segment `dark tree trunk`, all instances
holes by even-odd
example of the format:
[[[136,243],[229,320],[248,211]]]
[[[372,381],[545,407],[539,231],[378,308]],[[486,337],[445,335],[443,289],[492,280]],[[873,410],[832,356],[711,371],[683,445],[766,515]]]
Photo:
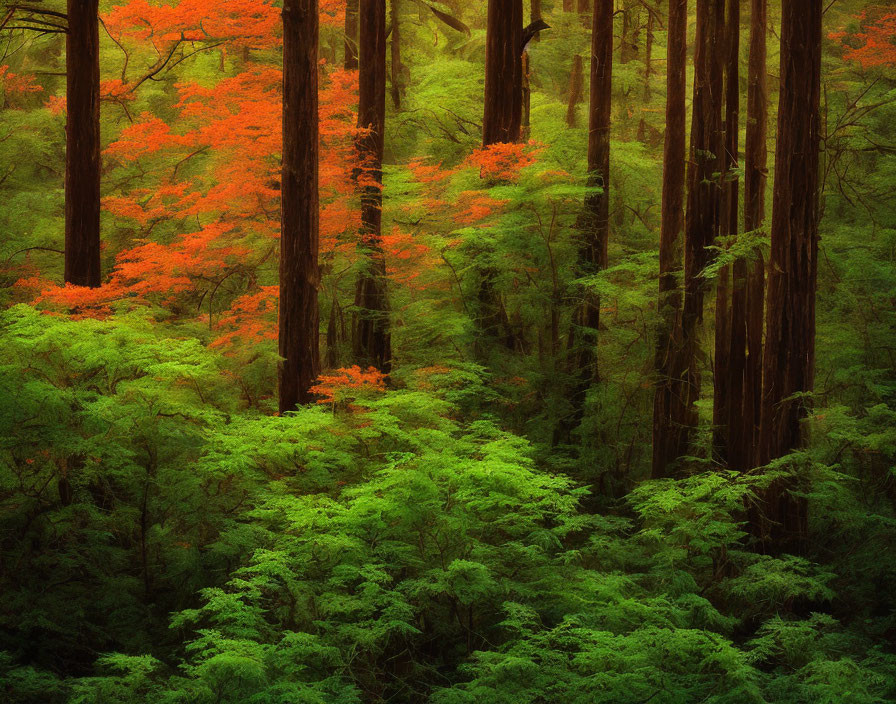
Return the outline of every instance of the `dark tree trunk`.
[[[712,245],[719,229],[721,193],[718,176],[721,170],[722,140],[722,106],[723,62],[720,52],[724,27],[724,0],[698,0],[695,60],[695,77],[691,133],[690,158],[687,171],[688,190],[685,229],[685,291],[681,322],[681,339],[684,362],[688,370],[686,388],[687,398],[683,416],[673,418],[673,423],[679,430],[678,457],[686,453],[698,419],[696,404],[700,397],[701,379],[698,356],[700,327],[702,322],[706,281],[701,275],[708,263],[708,246]]]
[[[806,401],[792,396],[813,390],[814,376],[815,302],[817,272],[819,183],[820,87],[822,0],[784,0],[782,7],[781,42],[781,85],[776,150],[764,360],[761,423],[757,460],[761,466],[803,445],[802,422],[806,415]],[[751,526],[763,550],[774,553],[803,553],[807,537],[806,499],[789,493],[794,486],[780,482],[768,489]]]
[[[591,190],[585,199],[584,208],[579,224],[582,240],[577,265],[577,276],[591,276],[606,268],[608,257],[610,180],[610,139],[612,92],[613,24],[613,0],[595,0],[592,18],[588,155],[588,186]],[[571,370],[577,381],[572,400],[573,411],[570,425],[574,428],[580,423],[583,416],[585,397],[591,384],[598,380],[597,343],[600,321],[600,300],[592,293],[583,291],[583,299],[574,314],[573,327],[570,334],[571,352]]]
[[[66,38],[67,85],[66,165],[65,188],[65,255],[64,274],[65,282],[80,286],[99,287],[101,282],[100,241],[100,101],[98,0],[68,0],[68,30]]]
[[[496,143],[510,143],[519,141],[521,129],[522,103],[522,33],[523,9],[522,0],[489,0],[486,49],[485,86],[483,130],[483,145],[487,146]]]
[[[638,30],[637,17],[633,18],[635,11],[636,3],[632,0],[623,0],[622,15],[622,32],[620,40],[620,63],[625,64],[632,60],[637,58],[638,50]]]
[[[686,146],[687,22],[687,0],[670,0],[668,21],[666,130],[664,148],[663,194],[660,245],[660,272],[658,305],[660,316],[655,365],[657,377],[654,404],[652,477],[657,478],[668,477],[672,463],[682,454],[679,431],[672,418],[682,418],[685,411],[687,366],[683,364],[679,327],[682,299],[678,278],[682,268],[682,254],[681,237],[684,225],[684,210]]]
[[[521,136],[523,107],[523,32],[523,0],[489,0],[487,26],[483,131],[483,147],[494,144],[519,142]],[[495,284],[498,273],[493,265],[480,268],[478,291],[479,316],[477,322],[482,338],[497,338],[509,351],[517,348],[516,339],[508,315]],[[481,341],[477,345],[478,351],[485,351]]]
[[[403,74],[404,69],[401,59],[401,27],[399,18],[400,8],[400,0],[391,0],[391,34],[390,38],[391,74],[391,97],[396,110],[401,110],[401,100],[404,93]]]
[[[347,0],[346,5],[345,25],[344,66],[345,70],[357,70],[359,66],[358,61],[358,20],[359,0]]]
[[[647,138],[647,126],[643,110],[649,109],[651,99],[652,95],[651,90],[651,84],[653,49],[654,40],[655,14],[652,7],[647,7],[648,16],[646,30],[645,59],[644,92],[642,115],[639,123],[638,136],[638,141],[645,141]]]
[[[529,52],[524,52],[522,56],[522,105],[521,128],[521,139],[526,140],[530,137],[531,105],[530,66]]]
[[[542,18],[542,4],[541,0],[531,0],[530,5],[530,22],[534,22],[537,20]],[[540,42],[540,32],[536,32],[531,41]]]
[[[577,105],[581,102],[584,87],[583,66],[583,61],[582,56],[577,54],[574,58],[570,79],[568,105],[566,119],[567,125],[572,128],[576,127],[577,121]]]
[[[311,400],[310,389],[319,373],[319,327],[318,288],[320,277],[318,263],[319,236],[318,139],[318,0],[285,0],[283,10],[283,147],[281,186],[281,216],[282,220],[280,274],[279,352],[282,359],[279,378],[279,408],[282,413]]]
[[[745,337],[745,285],[746,263],[742,260],[729,267],[724,267],[719,274],[716,297],[713,421],[714,425],[713,440],[714,449],[720,462],[727,465],[730,455],[729,449],[732,433],[738,443],[739,427],[732,427],[740,416],[743,387]],[[739,121],[740,99],[739,65],[740,39],[740,0],[727,0],[725,36],[725,142],[722,154],[722,203],[720,219],[720,235],[727,237],[737,236],[739,221],[739,179],[736,172],[739,155]]]
[[[767,139],[768,117],[767,72],[767,0],[751,0],[751,23],[748,80],[748,109],[746,134],[744,184],[744,230],[750,234],[759,231],[764,227],[767,180]],[[753,467],[754,451],[759,435],[762,380],[762,359],[765,270],[764,256],[761,248],[756,248],[751,259],[740,273],[744,277],[745,297],[744,325],[746,338],[744,350],[743,397],[738,429],[732,437],[729,461],[732,468],[744,470]]]
[[[575,9],[575,4],[576,6],[575,0],[563,0],[563,12],[573,12]]]
[[[361,30],[359,48],[359,107],[358,126],[366,131],[358,140],[358,149],[363,168],[361,188],[362,210],[361,244],[367,260],[358,278],[355,301],[356,311],[353,334],[353,351],[356,362],[362,366],[373,366],[387,375],[391,369],[391,348],[385,259],[381,239],[382,215],[382,163],[384,143],[386,64],[386,0],[361,0],[359,17]]]
[[[582,22],[583,26],[588,27],[591,22],[592,17],[591,6],[591,0],[577,0],[577,10]]]

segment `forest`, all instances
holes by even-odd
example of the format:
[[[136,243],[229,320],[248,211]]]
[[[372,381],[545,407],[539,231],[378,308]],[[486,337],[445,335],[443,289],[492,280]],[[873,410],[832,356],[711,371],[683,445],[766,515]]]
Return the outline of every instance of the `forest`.
[[[21,704],[880,704],[896,701],[896,4],[888,0],[0,0],[0,701]]]

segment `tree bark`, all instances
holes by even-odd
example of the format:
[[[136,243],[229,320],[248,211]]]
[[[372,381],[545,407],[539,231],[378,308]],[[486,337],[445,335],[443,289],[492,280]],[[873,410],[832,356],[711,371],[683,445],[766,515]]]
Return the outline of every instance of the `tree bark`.
[[[403,67],[401,59],[401,27],[399,18],[400,8],[400,0],[391,0],[391,30],[390,41],[391,73],[391,97],[396,110],[401,110],[401,100],[404,93],[403,78]]]
[[[521,128],[521,139],[526,140],[529,138],[531,129],[531,96],[530,73],[530,60],[528,52],[524,52],[522,56],[522,105]]]
[[[521,129],[522,105],[522,33],[523,10],[522,0],[489,0],[487,27],[483,133],[483,147],[496,143],[510,143],[519,141]]]
[[[748,110],[746,132],[744,183],[744,232],[755,233],[764,228],[767,179],[767,140],[768,118],[767,67],[767,0],[751,0],[751,22],[748,79]],[[744,351],[743,394],[739,426],[732,439],[729,463],[732,468],[744,470],[752,467],[759,434],[762,380],[763,319],[765,299],[765,264],[762,250],[756,247],[751,260],[745,266],[745,296],[744,325],[746,338]]]
[[[644,142],[647,137],[647,126],[643,111],[649,108],[652,95],[651,88],[652,62],[653,54],[655,18],[655,10],[651,7],[646,5],[648,15],[646,29],[645,59],[644,92],[642,115],[639,122],[638,135],[638,140]]]
[[[391,346],[385,260],[381,239],[382,217],[382,164],[384,144],[386,75],[386,0],[361,0],[359,17],[361,30],[359,48],[359,105],[358,126],[366,131],[358,138],[357,146],[362,165],[361,197],[362,205],[361,244],[367,259],[358,279],[355,300],[356,309],[353,333],[353,351],[356,362],[362,366],[373,366],[385,374],[391,372]]]
[[[530,0],[530,23],[542,18],[542,0]],[[535,42],[540,41],[540,32],[536,32],[531,40]]]
[[[670,0],[668,22],[667,55],[667,91],[661,232],[660,239],[660,274],[658,307],[660,316],[655,363],[657,379],[654,399],[652,477],[661,478],[669,475],[672,464],[682,452],[678,428],[673,423],[673,418],[683,418],[685,410],[687,365],[683,364],[679,326],[682,300],[679,278],[682,267],[681,237],[684,225],[684,210],[686,147],[687,24],[687,0]]]
[[[761,419],[757,464],[764,465],[804,445],[802,424],[807,412],[807,401],[793,396],[812,391],[814,383],[815,296],[817,275],[819,191],[820,93],[822,0],[784,0],[782,6],[781,45],[781,85],[776,150],[764,359]],[[768,489],[750,527],[765,552],[803,553],[807,537],[807,500],[790,492],[798,487],[789,482],[779,482]]]
[[[636,3],[632,0],[623,0],[621,12],[623,20],[622,25],[622,32],[620,40],[620,63],[625,64],[632,60],[637,58],[638,50],[638,28],[637,19],[633,22],[633,15],[635,12]]]
[[[347,0],[346,5],[345,25],[344,62],[344,68],[347,70],[357,70],[359,66],[358,59],[358,22],[359,0]]]
[[[574,57],[572,69],[570,77],[568,105],[566,119],[567,125],[572,128],[576,127],[577,121],[577,105],[582,99],[582,95],[584,87],[583,72],[583,60],[581,55],[577,54]]]
[[[279,326],[279,352],[282,359],[279,377],[279,406],[281,413],[311,401],[310,389],[319,373],[319,326],[318,289],[320,277],[318,262],[319,239],[318,138],[318,0],[285,0],[283,10],[283,147],[281,186],[281,240]]]
[[[592,17],[591,4],[591,0],[577,0],[577,11],[580,16],[583,26],[588,27],[591,22]]]
[[[745,285],[746,263],[740,259],[730,267],[725,267],[720,271],[716,291],[716,301],[713,418],[713,445],[718,460],[727,465],[732,432],[736,437],[739,432],[736,421],[740,417],[743,385],[745,338]],[[739,121],[740,99],[739,64],[740,42],[740,0],[727,0],[725,35],[725,141],[722,153],[722,204],[720,218],[720,235],[730,238],[737,235],[739,220],[739,179],[736,171],[739,158]]]
[[[679,429],[678,456],[685,455],[698,420],[696,404],[700,397],[701,379],[698,356],[700,327],[702,322],[706,281],[701,275],[709,260],[707,247],[712,245],[719,228],[721,193],[717,175],[721,172],[722,138],[722,102],[723,64],[720,52],[724,21],[725,0],[698,0],[694,90],[691,133],[690,158],[687,171],[688,190],[685,229],[685,291],[681,322],[681,339],[684,362],[688,369],[686,386],[687,400],[683,415],[673,419],[673,424]]]
[[[592,19],[588,153],[588,187],[590,191],[585,200],[583,212],[579,222],[582,239],[576,274],[580,277],[592,276],[605,269],[608,261],[610,177],[610,138],[612,95],[613,35],[613,0],[595,0]],[[573,411],[570,425],[574,428],[580,423],[583,416],[585,397],[589,388],[599,377],[597,358],[597,341],[600,323],[600,300],[595,294],[583,291],[583,299],[574,313],[573,326],[570,334],[571,352],[571,370],[577,381],[572,398]]]
[[[99,287],[101,282],[100,237],[100,182],[101,176],[99,41],[98,0],[67,0],[68,30],[66,35],[67,115],[66,139],[65,214],[65,251],[64,274],[65,282],[80,286]]]

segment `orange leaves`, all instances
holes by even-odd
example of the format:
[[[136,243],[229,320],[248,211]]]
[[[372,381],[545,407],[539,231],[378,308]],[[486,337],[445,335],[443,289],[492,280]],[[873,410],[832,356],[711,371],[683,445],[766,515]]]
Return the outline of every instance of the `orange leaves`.
[[[272,47],[276,45],[280,26],[280,11],[270,0],[227,0],[223,2],[214,2],[210,0],[182,0],[178,3],[161,5],[151,4],[146,0],[131,0],[125,5],[114,7],[103,19],[112,36],[145,41],[149,40],[174,41],[182,37],[189,41],[212,41],[227,40],[234,43],[256,47]]]
[[[362,393],[377,392],[382,392],[386,390],[385,381],[385,375],[373,367],[363,370],[356,365],[349,368],[342,368],[337,370],[332,374],[319,376],[318,383],[310,389],[312,393],[321,397],[317,402],[323,404],[334,404],[348,402],[355,399]]]
[[[8,102],[13,102],[22,97],[31,94],[42,92],[43,87],[34,82],[34,77],[29,75],[22,75],[9,72],[9,65],[0,66],[0,81],[2,85],[3,94]]]
[[[432,164],[423,159],[412,159],[408,164],[408,168],[411,172],[415,181],[426,184],[437,183],[445,178],[447,172],[443,168],[441,162],[437,164]]]
[[[456,221],[460,224],[466,226],[473,225],[481,222],[498,212],[505,202],[492,198],[486,193],[475,191],[465,191],[458,197]]]
[[[534,143],[525,144],[509,143],[497,143],[476,150],[468,158],[468,163],[479,168],[481,178],[492,181],[512,181],[518,178],[521,170],[534,163],[536,153],[533,149]]]
[[[48,110],[55,116],[57,116],[67,111],[67,102],[65,96],[54,96],[49,97],[45,105]]]
[[[46,304],[53,308],[66,312],[73,318],[102,318],[111,313],[110,304],[125,297],[128,293],[117,283],[109,283],[97,288],[82,287],[69,284],[60,286],[37,277],[24,279],[17,282],[17,288],[40,291],[33,302]]]
[[[112,79],[110,80],[102,81],[100,85],[100,95],[102,100],[117,101],[131,101],[135,99],[133,92],[133,85],[125,83],[120,79]]]
[[[147,113],[143,113],[139,116],[141,121],[127,127],[121,132],[119,139],[109,145],[106,150],[106,154],[113,156],[123,161],[135,161],[144,156],[155,153],[167,147],[184,143],[184,139],[172,134],[169,126],[162,120]]]
[[[896,12],[878,6],[864,12],[859,16],[862,31],[852,35],[845,32],[833,33],[829,35],[830,39],[843,41],[846,51],[844,56],[846,60],[859,62],[864,69],[875,67],[896,66]]]
[[[177,242],[170,245],[148,242],[118,255],[116,268],[111,278],[113,282],[120,282],[132,295],[145,296],[152,293],[178,293],[192,289],[196,278],[210,278],[247,255],[249,250],[228,244],[224,236],[234,228],[224,223],[212,223],[198,232],[182,235]]]
[[[277,314],[279,286],[263,286],[257,292],[239,297],[233,303],[229,311],[216,324],[216,329],[226,331],[210,345],[214,348],[232,348],[239,344],[255,344],[259,342],[276,340],[278,335],[277,324]]]
[[[391,232],[382,234],[380,243],[386,255],[387,273],[389,277],[393,282],[413,288],[420,288],[418,280],[421,275],[435,267],[434,254],[429,247],[418,240],[411,234],[401,231],[399,227],[394,227]]]

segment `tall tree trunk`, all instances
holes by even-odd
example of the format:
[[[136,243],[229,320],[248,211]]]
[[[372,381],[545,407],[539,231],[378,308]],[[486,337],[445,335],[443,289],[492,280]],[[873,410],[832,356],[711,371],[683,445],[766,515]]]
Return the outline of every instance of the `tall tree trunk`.
[[[359,66],[358,61],[358,22],[359,0],[347,0],[346,5],[345,23],[344,30],[345,35],[344,52],[344,68],[347,70],[357,70]]]
[[[635,0],[623,0],[621,12],[623,21],[622,24],[622,32],[620,40],[620,62],[625,64],[632,60],[637,58],[638,48],[638,18],[636,14],[636,4]]]
[[[519,142],[521,127],[522,105],[522,48],[523,11],[522,0],[489,0],[487,27],[483,133],[483,145],[488,146],[495,143]]]
[[[318,138],[318,0],[285,0],[283,10],[283,145],[281,188],[281,215],[282,221],[280,271],[279,353],[282,358],[279,377],[279,408],[282,413],[311,400],[310,389],[319,373],[319,328],[318,287],[320,278],[318,262],[319,239]]]
[[[361,30],[359,48],[359,105],[358,126],[366,131],[358,140],[358,149],[363,169],[361,188],[362,210],[361,243],[366,256],[365,265],[359,275],[355,300],[356,310],[353,333],[353,351],[356,362],[363,366],[373,366],[387,375],[391,370],[391,346],[385,260],[381,242],[382,212],[382,162],[384,145],[386,74],[386,0],[361,0],[359,17]]]
[[[751,22],[748,79],[748,112],[746,130],[744,184],[744,232],[753,233],[763,230],[765,218],[765,203],[767,183],[767,140],[768,118],[767,67],[767,0],[751,0]],[[762,380],[762,367],[763,321],[765,298],[765,264],[762,250],[757,247],[747,265],[744,285],[746,289],[744,320],[746,334],[744,366],[743,399],[738,431],[732,441],[729,461],[732,468],[746,470],[752,466],[754,451],[759,435]]]
[[[802,422],[806,415],[806,400],[793,396],[812,391],[814,383],[815,298],[817,277],[819,184],[820,94],[822,0],[784,0],[782,6],[781,45],[781,85],[776,149],[766,327],[761,422],[757,460],[761,466],[803,445]],[[764,494],[761,513],[751,527],[766,552],[803,552],[807,536],[806,500],[789,492],[794,487],[779,481]]]
[[[526,140],[530,137],[531,105],[530,66],[530,58],[528,52],[524,52],[522,56],[522,105],[521,128],[521,139]]]
[[[68,0],[68,31],[66,36],[67,87],[66,165],[65,188],[65,253],[64,274],[65,282],[80,286],[99,287],[101,282],[100,239],[100,101],[98,9],[98,0]]]
[[[673,423],[673,418],[682,418],[685,412],[687,366],[682,355],[679,327],[682,301],[682,295],[678,279],[682,268],[682,254],[681,237],[684,225],[684,210],[686,147],[687,24],[687,0],[670,0],[668,21],[666,131],[665,135],[661,232],[660,239],[660,272],[658,305],[660,316],[655,364],[657,377],[654,402],[652,476],[660,479],[669,475],[672,463],[682,454],[680,431]]]
[[[592,18],[588,155],[588,186],[591,190],[585,199],[584,208],[579,224],[582,240],[577,267],[577,275],[582,277],[594,275],[606,268],[608,257],[610,180],[610,139],[612,91],[613,21],[613,0],[595,0]],[[571,352],[571,370],[577,381],[572,400],[571,428],[577,427],[583,417],[585,397],[591,384],[598,380],[597,343],[600,321],[600,300],[592,293],[583,291],[583,299],[574,314],[573,327],[570,334]]]
[[[519,142],[521,136],[523,105],[523,0],[489,0],[487,25],[483,133],[483,147],[494,144]],[[481,267],[477,297],[479,305],[479,317],[477,323],[483,338],[497,338],[509,351],[516,348],[516,339],[507,312],[495,287],[497,272],[493,264]],[[480,341],[476,344],[479,351],[485,351]]]
[[[699,364],[699,336],[703,315],[706,281],[701,275],[708,263],[708,246],[712,245],[719,228],[721,193],[717,176],[721,172],[722,138],[722,104],[723,64],[720,52],[724,23],[725,0],[698,0],[694,91],[691,133],[690,158],[687,171],[688,190],[685,229],[685,291],[681,322],[681,340],[685,363],[688,369],[686,386],[687,398],[683,416],[673,418],[673,423],[679,429],[678,456],[686,453],[698,421],[696,404],[700,397],[701,379]]]
[[[740,416],[743,387],[744,353],[746,341],[745,320],[745,285],[746,263],[740,260],[730,267],[724,267],[719,274],[716,293],[716,299],[713,419],[713,446],[719,460],[727,465],[732,432],[737,437],[740,427],[732,427]],[[739,180],[738,176],[740,88],[739,73],[740,37],[740,0],[727,0],[725,36],[725,142],[722,154],[722,203],[720,219],[720,235],[727,237],[737,236],[739,220]]]
[[[651,82],[652,68],[653,46],[654,42],[655,12],[653,7],[646,6],[648,13],[646,31],[645,59],[644,92],[642,115],[640,119],[638,131],[638,140],[644,142],[647,137],[647,126],[643,111],[649,109],[651,98]]]
[[[563,0],[563,12],[574,12],[576,4],[575,0]]]
[[[568,105],[566,119],[567,125],[572,128],[576,127],[577,121],[577,105],[581,102],[584,87],[583,68],[583,60],[581,55],[575,54],[570,77]]]
[[[592,18],[591,5],[591,0],[577,0],[577,11],[580,16],[583,26],[588,27],[591,23]]]
[[[542,18],[542,0],[530,0],[530,23]],[[536,42],[540,41],[540,32],[536,32],[531,40]]]
[[[394,106],[396,110],[400,110],[401,106],[401,100],[404,93],[403,78],[403,72],[404,68],[401,59],[401,27],[399,18],[400,8],[400,0],[391,0],[391,35],[390,39],[391,59],[391,95]]]

